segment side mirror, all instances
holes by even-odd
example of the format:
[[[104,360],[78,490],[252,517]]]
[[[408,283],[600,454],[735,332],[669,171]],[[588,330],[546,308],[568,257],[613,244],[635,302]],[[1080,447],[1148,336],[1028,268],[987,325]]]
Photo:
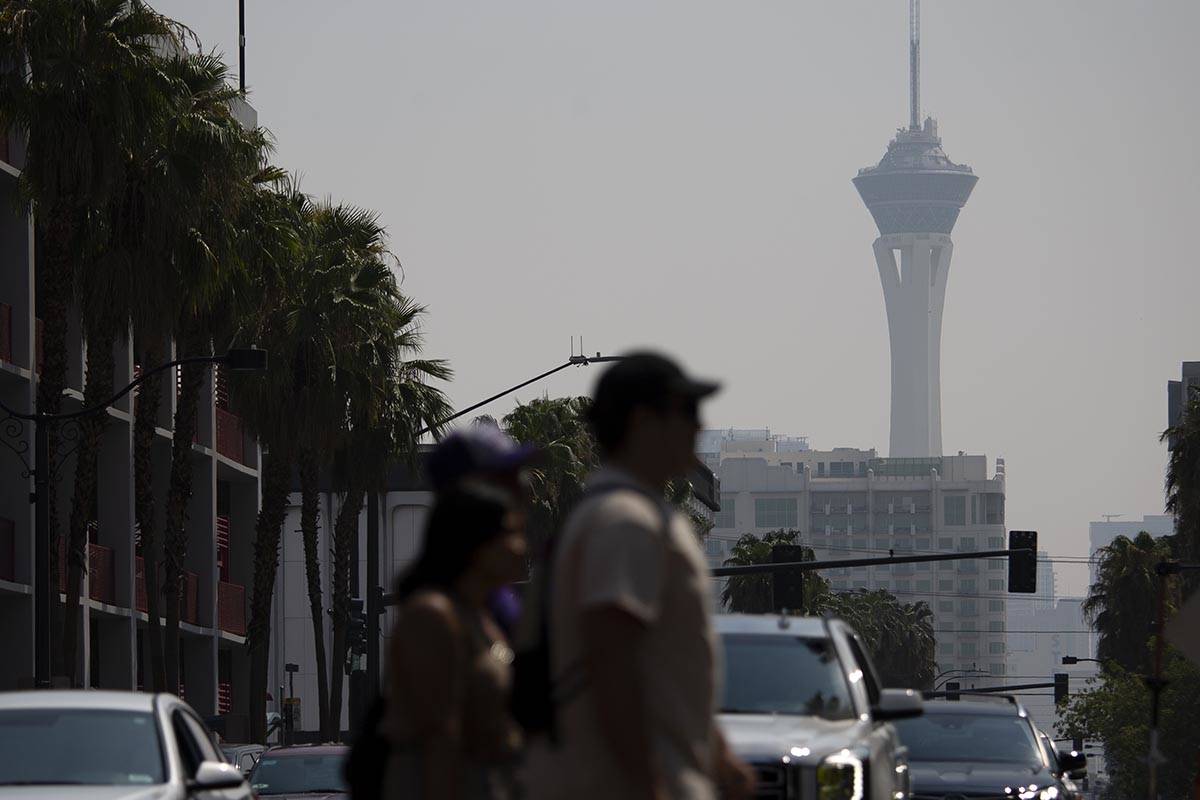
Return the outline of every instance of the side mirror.
[[[243,785],[244,778],[241,772],[234,766],[228,763],[212,761],[205,761],[200,764],[193,779],[190,783],[190,788],[201,791],[218,790],[237,788]]]
[[[1073,750],[1069,751],[1060,751],[1056,754],[1060,769],[1071,778],[1080,778],[1086,775],[1087,766],[1085,754]]]
[[[883,689],[880,693],[879,701],[872,710],[872,715],[876,721],[885,721],[905,719],[920,716],[923,712],[923,701],[919,693],[910,689]]]

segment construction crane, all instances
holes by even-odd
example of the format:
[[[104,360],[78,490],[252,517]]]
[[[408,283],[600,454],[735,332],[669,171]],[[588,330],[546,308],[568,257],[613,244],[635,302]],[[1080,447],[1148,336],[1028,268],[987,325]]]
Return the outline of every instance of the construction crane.
[[[920,0],[910,0],[910,129],[915,131],[921,129],[920,117]]]

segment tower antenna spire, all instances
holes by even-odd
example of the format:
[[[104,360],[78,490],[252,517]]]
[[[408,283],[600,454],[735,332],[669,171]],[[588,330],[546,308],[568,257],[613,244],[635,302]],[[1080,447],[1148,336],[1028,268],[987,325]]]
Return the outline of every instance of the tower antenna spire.
[[[920,0],[910,0],[910,130],[920,130]]]

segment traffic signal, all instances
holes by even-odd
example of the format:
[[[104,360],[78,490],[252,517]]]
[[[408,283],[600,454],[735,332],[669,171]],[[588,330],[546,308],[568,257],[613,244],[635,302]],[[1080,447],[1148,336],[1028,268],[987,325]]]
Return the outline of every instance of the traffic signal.
[[[1069,675],[1065,673],[1054,673],[1054,685],[1053,689],[1054,697],[1054,702],[1056,706],[1066,701],[1069,695]]]
[[[960,688],[960,682],[946,682],[946,699],[950,701],[958,701],[960,698],[959,692]]]
[[[1036,560],[1037,546],[1037,531],[1009,531],[1009,550],[1019,551],[1009,556],[1008,575],[1008,592],[1013,593],[1036,593],[1037,564]]]
[[[790,570],[785,572],[776,572],[772,573],[773,607],[776,612],[790,611],[797,612],[805,612],[804,581],[804,572],[799,570]],[[800,545],[773,545],[771,552],[771,563],[793,563],[807,560],[806,548]]]

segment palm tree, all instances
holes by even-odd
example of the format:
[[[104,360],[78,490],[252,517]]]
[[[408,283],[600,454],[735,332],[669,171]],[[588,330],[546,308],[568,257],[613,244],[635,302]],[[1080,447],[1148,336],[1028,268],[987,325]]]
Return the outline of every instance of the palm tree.
[[[931,688],[935,672],[935,635],[932,627],[933,613],[924,601],[904,605],[886,590],[859,590],[830,594],[823,603],[821,610],[841,618],[860,635],[884,685],[905,688]]]
[[[1172,557],[1171,544],[1164,537],[1158,540],[1143,530],[1133,540],[1121,535],[1097,552],[1097,576],[1082,607],[1099,636],[1097,657],[1102,661],[1113,660],[1127,670],[1145,672],[1148,665],[1149,652],[1147,646],[1156,616],[1156,605],[1160,579],[1155,572],[1156,564]],[[1178,589],[1172,589],[1166,597],[1166,610],[1168,617],[1178,606]]]
[[[1177,425],[1166,430],[1161,437],[1161,441],[1169,443],[1170,447],[1166,478],[1166,509],[1175,516],[1178,550],[1178,556],[1189,561],[1200,561],[1200,392],[1193,388]],[[1194,580],[1186,580],[1187,584],[1194,585]]]
[[[39,229],[39,315],[43,322],[43,365],[38,380],[38,410],[44,413],[58,413],[66,383],[68,310],[75,296],[76,281],[85,276],[106,236],[102,208],[122,191],[127,165],[125,156],[156,109],[155,45],[180,40],[183,30],[139,0],[8,0],[0,10],[0,49],[26,68],[0,70],[0,129],[18,128],[28,135],[26,162],[21,178],[22,193],[31,201]],[[83,426],[75,497],[70,552],[69,609],[64,622],[63,662],[54,671],[75,676],[79,580],[83,570],[87,522],[94,500],[95,452],[103,419],[94,419]],[[95,317],[86,320],[97,360],[88,364],[87,398],[104,400],[106,380],[111,385],[111,369],[104,362],[109,339],[108,320],[98,324]],[[51,496],[51,536],[57,539],[56,501]],[[50,453],[57,452],[58,436],[52,427]]]
[[[774,611],[773,588],[773,576],[766,574],[729,576],[721,593],[721,602],[730,612],[760,614]],[[745,534],[738,539],[731,551],[731,556],[724,561],[724,566],[745,566],[771,563],[773,547],[777,545],[794,545],[801,533],[795,530],[776,530],[759,537],[752,534]],[[806,572],[804,579],[804,608],[796,610],[813,614],[828,591],[828,582],[815,572]],[[805,546],[802,560],[809,561],[814,560],[814,552]]]

